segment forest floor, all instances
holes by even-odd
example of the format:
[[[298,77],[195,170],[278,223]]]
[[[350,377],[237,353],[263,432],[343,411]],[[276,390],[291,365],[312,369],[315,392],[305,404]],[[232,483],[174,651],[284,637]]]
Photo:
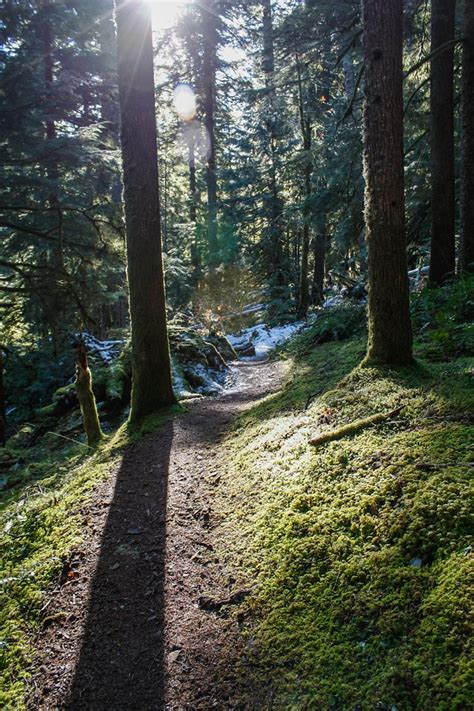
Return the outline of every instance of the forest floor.
[[[28,706],[37,709],[211,709],[267,708],[267,701],[260,690],[239,684],[239,671],[246,660],[245,642],[239,631],[239,615],[234,614],[248,593],[226,568],[217,551],[220,523],[212,505],[226,462],[223,440],[228,431],[230,418],[253,405],[280,386],[286,363],[266,361],[236,364],[237,381],[233,389],[216,398],[205,398],[190,404],[188,413],[169,421],[125,450],[123,457],[106,480],[97,485],[81,511],[83,542],[74,551],[63,572],[62,579],[49,598],[43,629],[36,642],[37,649]]]
[[[415,363],[404,368],[365,364],[366,337],[364,309],[350,304],[322,311],[311,325],[280,349],[281,360],[237,363],[231,388],[218,397],[202,398],[144,423],[138,432],[124,424],[93,453],[76,441],[49,453],[37,450],[38,468],[6,492],[2,515],[4,567],[0,654],[4,656],[2,708],[187,711],[213,708],[242,710],[315,709],[449,710],[474,708],[472,652],[472,501],[474,382],[474,335],[468,286],[460,282],[435,292],[425,290],[412,306],[420,334],[415,341]]]

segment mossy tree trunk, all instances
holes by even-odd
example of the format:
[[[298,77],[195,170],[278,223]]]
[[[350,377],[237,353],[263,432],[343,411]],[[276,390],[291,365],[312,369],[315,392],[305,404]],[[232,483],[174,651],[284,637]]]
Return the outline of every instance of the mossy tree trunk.
[[[431,205],[431,251],[429,279],[436,284],[440,284],[455,273],[455,198],[454,155],[454,41],[455,19],[455,0],[432,0],[431,19],[431,51],[434,52],[444,45],[449,46],[431,58],[431,91],[430,96],[431,118],[431,174],[432,182]]]
[[[116,13],[118,48],[118,71],[124,192],[127,235],[127,254],[132,336],[132,388],[130,421],[137,421],[161,408],[176,402],[172,387],[169,346],[167,331],[165,295],[161,243],[155,107],[154,98],[153,53],[150,4],[144,0],[117,0]]]
[[[463,54],[462,63],[462,151],[461,174],[461,244],[459,266],[461,272],[474,271],[474,4],[473,0],[464,0]]]
[[[363,0],[365,77],[364,138],[365,217],[369,267],[369,335],[367,360],[376,363],[404,364],[412,361],[412,337],[409,307],[409,290],[407,268],[404,202],[403,139],[402,52],[402,0]]]
[[[90,447],[95,445],[103,438],[98,416],[95,398],[92,388],[92,375],[88,366],[87,353],[84,343],[82,341],[77,344],[76,351],[76,378],[75,385],[83,419],[84,428]]]

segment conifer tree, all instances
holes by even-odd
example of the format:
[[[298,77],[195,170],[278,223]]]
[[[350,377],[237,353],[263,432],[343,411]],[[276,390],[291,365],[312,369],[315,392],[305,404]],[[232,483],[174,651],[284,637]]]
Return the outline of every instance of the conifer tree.
[[[167,333],[165,294],[161,246],[160,218],[153,64],[153,52],[150,5],[144,0],[118,0],[116,6],[118,53],[118,72],[125,209],[127,234],[127,255],[132,343],[132,397],[130,418],[132,422],[175,402],[171,380],[170,357]]]
[[[365,76],[364,137],[365,214],[369,264],[369,337],[367,357],[368,362],[401,364],[412,362],[412,339],[410,317],[406,249],[404,202],[403,141],[402,50],[402,0],[363,0],[363,11]]]
[[[474,3],[470,0],[464,0],[463,52],[462,67],[462,153],[461,176],[461,245],[459,263],[460,272],[474,271]]]
[[[431,178],[432,182],[431,203],[431,240],[430,281],[439,285],[455,272],[455,204],[454,149],[454,41],[455,19],[455,0],[432,0],[431,9],[431,50],[432,54],[430,79],[431,83],[430,103],[431,107]]]
[[[208,201],[208,214],[207,225],[208,237],[209,265],[215,265],[218,261],[217,198],[216,151],[215,115],[216,107],[216,78],[218,31],[218,22],[217,3],[213,0],[204,0],[200,3],[201,13],[201,20],[203,32],[203,78],[202,76],[204,121],[207,133],[208,147],[206,178]]]

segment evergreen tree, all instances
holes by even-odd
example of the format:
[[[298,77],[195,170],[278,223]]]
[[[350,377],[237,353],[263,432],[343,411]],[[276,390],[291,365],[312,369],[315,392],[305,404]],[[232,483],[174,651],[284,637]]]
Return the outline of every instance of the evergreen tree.
[[[151,8],[145,0],[139,0],[131,3],[127,0],[118,0],[116,8],[118,55],[118,70],[125,208],[127,235],[127,255],[132,341],[132,398],[130,420],[134,422],[164,406],[175,403],[171,380],[170,358],[167,331],[164,280],[161,248],[160,205],[158,182],[156,130],[154,95],[153,52],[151,28]]]
[[[454,80],[453,76],[454,56],[455,0],[432,0],[431,8],[431,92],[430,96],[431,118],[431,174],[432,186],[431,209],[431,241],[430,280],[438,285],[455,273],[455,204],[454,171]]]
[[[474,270],[474,3],[470,0],[464,0],[464,8],[462,76],[462,153],[461,176],[461,244],[459,263],[460,272]]]
[[[113,76],[105,84],[106,66],[110,66],[113,55],[113,43],[99,40],[97,17],[102,17],[102,28],[112,25],[112,16],[106,14],[106,1],[85,0],[78,7],[40,0],[7,6],[3,15],[0,61],[2,102],[0,110],[0,183],[0,228],[2,239],[0,306],[5,312],[3,337],[7,340],[23,324],[22,337],[42,338],[45,349],[52,343],[56,352],[67,346],[69,332],[87,328],[99,332],[115,318],[115,305],[123,295],[122,234],[119,205],[111,199],[109,187],[119,179],[114,130],[111,121],[106,127],[101,115],[103,105],[114,101]]]
[[[364,0],[363,5],[365,77],[364,137],[365,215],[369,262],[369,337],[367,357],[368,362],[401,364],[412,362],[412,340],[409,305],[405,231],[403,161],[402,33],[402,0]]]
[[[207,208],[208,212],[207,230],[208,234],[209,263],[214,266],[218,261],[217,212],[216,146],[215,118],[216,104],[216,76],[218,33],[218,10],[216,0],[204,0],[200,3],[201,13],[201,21],[203,37],[202,95],[204,116],[204,124],[207,132],[208,148],[206,178],[208,202]]]

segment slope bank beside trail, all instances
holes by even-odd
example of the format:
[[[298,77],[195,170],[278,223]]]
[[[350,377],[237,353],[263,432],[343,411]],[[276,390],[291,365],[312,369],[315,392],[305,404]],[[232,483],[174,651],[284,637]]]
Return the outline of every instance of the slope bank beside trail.
[[[286,367],[283,362],[237,363],[238,383],[225,395],[192,403],[188,413],[169,422],[126,450],[119,466],[96,490],[81,514],[86,534],[83,544],[75,550],[61,583],[48,605],[48,621],[40,637],[28,706],[37,709],[177,709],[251,708],[259,691],[239,681],[237,669],[245,663],[246,653],[235,616],[227,613],[243,602],[248,594],[225,566],[217,552],[214,496],[221,480],[225,458],[221,442],[228,429],[230,416],[251,406],[279,387]]]
[[[272,689],[273,709],[370,709],[416,711],[420,709],[473,709],[471,612],[473,608],[472,474],[473,470],[474,348],[468,302],[459,298],[457,310],[450,308],[449,330],[431,327],[432,296],[428,291],[415,302],[415,317],[428,326],[415,343],[416,363],[404,368],[360,366],[367,348],[363,323],[350,322],[351,308],[329,314],[297,338],[287,349],[292,368],[281,390],[237,416],[226,444],[228,466],[220,492],[220,553],[229,566],[238,566],[238,575],[252,582],[252,592],[240,612],[248,640],[252,677]],[[464,287],[460,283],[437,295],[435,324],[441,322],[442,298],[453,303]],[[326,343],[328,326],[343,339]],[[308,445],[316,437],[320,446]]]

